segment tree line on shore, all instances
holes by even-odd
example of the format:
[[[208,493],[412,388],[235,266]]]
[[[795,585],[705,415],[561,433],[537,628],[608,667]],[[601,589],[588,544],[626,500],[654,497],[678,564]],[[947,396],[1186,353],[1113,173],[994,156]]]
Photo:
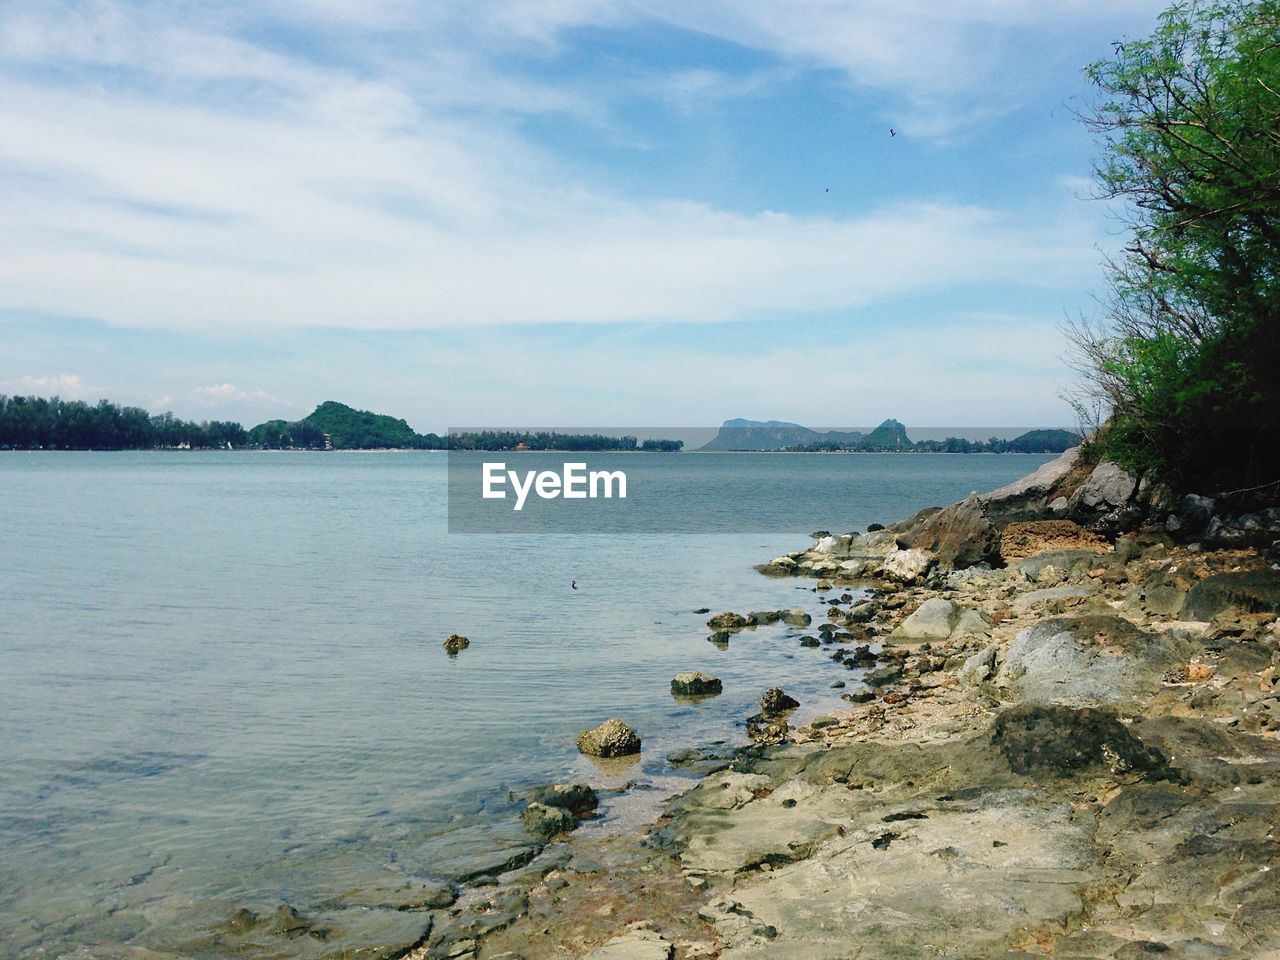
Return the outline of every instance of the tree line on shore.
[[[247,430],[239,423],[227,421],[185,421],[170,413],[152,414],[142,408],[119,405],[105,399],[92,404],[80,400],[0,395],[0,449],[35,450],[239,449],[408,449],[616,451],[674,452],[683,448],[683,441],[660,439],[638,440],[635,436],[612,437],[595,434],[570,434],[547,431],[480,431],[455,433],[443,437],[434,433],[418,434],[403,420],[356,409],[329,400],[306,417],[297,421],[271,420]]]

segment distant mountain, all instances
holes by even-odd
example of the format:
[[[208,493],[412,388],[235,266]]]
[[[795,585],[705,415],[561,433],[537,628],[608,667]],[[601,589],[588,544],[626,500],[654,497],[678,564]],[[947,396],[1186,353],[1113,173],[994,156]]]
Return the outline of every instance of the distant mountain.
[[[714,438],[700,449],[707,451],[776,451],[791,447],[825,443],[842,444],[856,443],[863,438],[860,432],[820,432],[792,423],[781,421],[756,421],[737,418],[725,421]]]
[[[715,438],[701,449],[707,451],[780,451],[829,452],[1018,453],[1059,453],[1082,442],[1080,434],[1061,429],[1042,429],[1029,431],[1011,440],[994,437],[986,441],[952,438],[912,442],[903,423],[891,418],[886,420],[869,433],[832,431],[820,432],[789,422],[734,419],[725,421]]]
[[[904,424],[894,419],[887,419],[858,442],[858,449],[868,451],[908,451],[913,449],[914,445],[908,436]]]

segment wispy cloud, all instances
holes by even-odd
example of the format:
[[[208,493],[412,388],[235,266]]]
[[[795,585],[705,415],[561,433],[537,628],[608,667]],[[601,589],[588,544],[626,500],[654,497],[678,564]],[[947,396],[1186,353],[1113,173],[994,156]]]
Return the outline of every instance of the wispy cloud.
[[[96,397],[100,395],[98,388],[86,383],[83,375],[70,373],[49,375],[26,375],[9,381],[0,381],[0,390],[15,395],[59,396],[64,399],[81,400],[87,399],[92,394]]]

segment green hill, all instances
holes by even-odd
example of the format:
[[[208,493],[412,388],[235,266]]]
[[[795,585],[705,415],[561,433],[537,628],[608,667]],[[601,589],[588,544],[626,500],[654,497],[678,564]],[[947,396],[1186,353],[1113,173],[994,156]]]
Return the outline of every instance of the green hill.
[[[419,446],[419,436],[403,419],[356,409],[336,401],[325,401],[299,423],[315,428],[327,435],[333,449],[413,448]]]
[[[907,435],[905,426],[900,422],[894,419],[887,419],[858,442],[858,449],[868,451],[907,451],[912,450],[914,445]]]

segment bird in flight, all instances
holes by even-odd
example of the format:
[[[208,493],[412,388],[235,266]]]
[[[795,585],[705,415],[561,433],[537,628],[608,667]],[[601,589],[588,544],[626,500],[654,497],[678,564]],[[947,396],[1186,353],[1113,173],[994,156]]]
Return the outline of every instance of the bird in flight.
[[[576,579],[572,580],[571,581],[571,588],[575,590],[577,590]]]
[[[889,130],[891,138],[896,137],[896,130],[892,128]]]

